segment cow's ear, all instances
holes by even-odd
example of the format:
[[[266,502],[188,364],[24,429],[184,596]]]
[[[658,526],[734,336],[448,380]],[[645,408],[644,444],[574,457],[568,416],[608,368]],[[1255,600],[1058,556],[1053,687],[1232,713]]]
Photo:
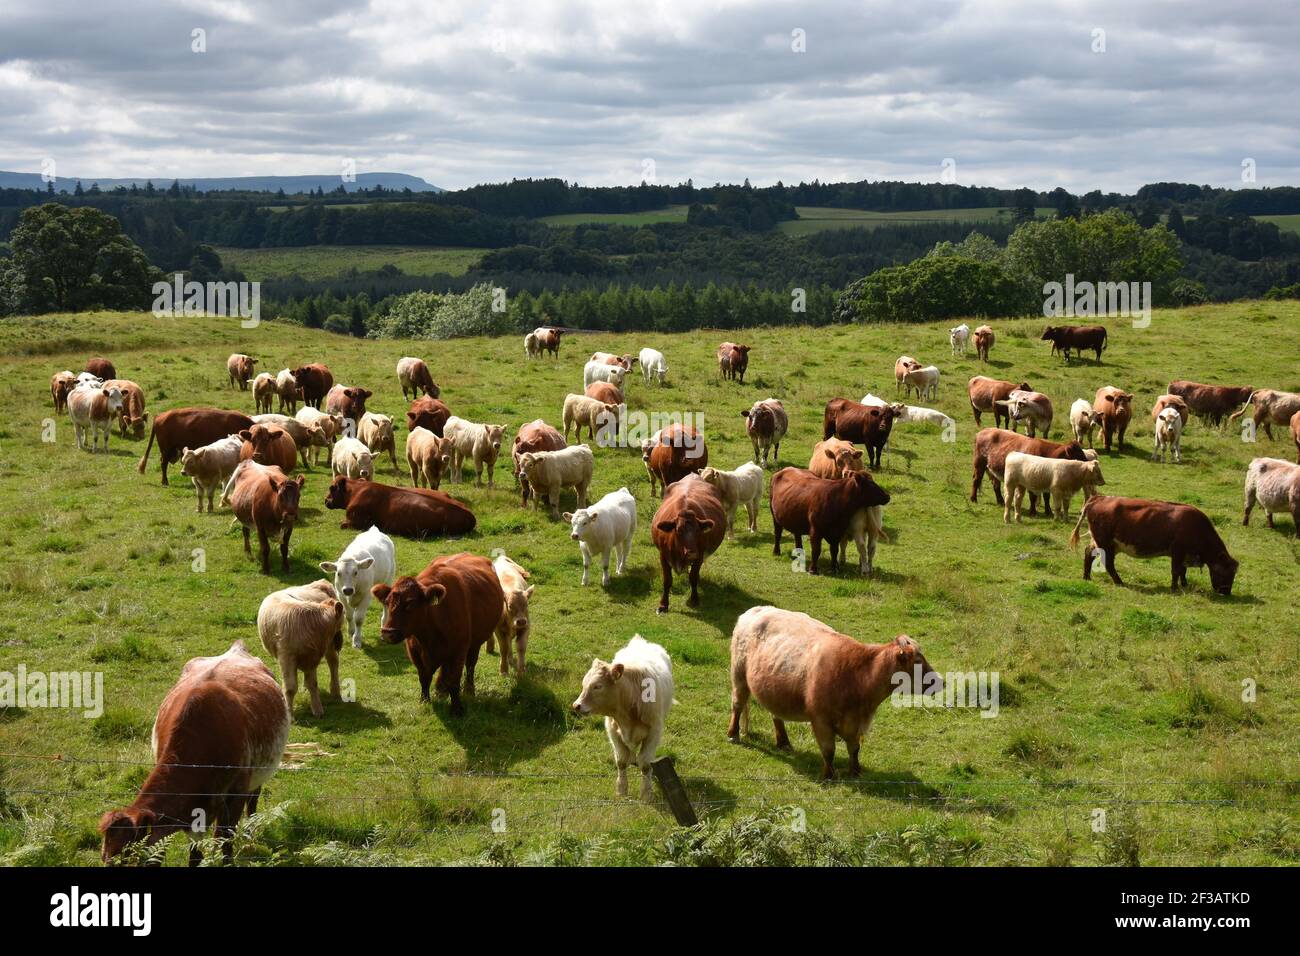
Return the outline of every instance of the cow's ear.
[[[239,431],[238,435],[242,441],[248,442],[251,441],[251,432],[247,429]]]
[[[823,448],[823,454],[829,459],[835,459],[835,453],[832,449],[828,448]]]
[[[657,523],[656,526],[660,531],[667,533],[672,532],[676,527],[676,521],[672,520],[665,520]]]
[[[715,523],[712,519],[704,518],[699,518],[697,521],[701,530],[707,531],[713,527]]]
[[[535,585],[531,585],[523,592],[525,599],[531,599],[532,596],[535,590]]]
[[[334,574],[337,570],[337,566],[336,562],[326,561],[324,562],[320,562],[319,566],[321,570],[328,574]]]
[[[305,484],[305,476],[299,475],[294,479],[294,482],[300,490]]]
[[[386,583],[380,583],[374,585],[371,590],[372,596],[382,602],[386,601],[392,589],[391,585]]]
[[[863,456],[863,450],[856,450],[852,453],[852,457],[856,460],[860,461]]]
[[[572,521],[573,514],[569,512],[564,512],[561,517],[565,521]]]
[[[438,604],[445,596],[447,592],[445,585],[436,582],[422,587],[422,591],[427,601],[431,604]]]
[[[619,680],[624,672],[624,665],[621,663],[614,663],[610,668],[610,673],[613,680]]]
[[[914,662],[915,656],[915,646],[906,635],[899,635],[894,642],[896,649],[898,665],[903,668],[910,668]]]
[[[367,556],[367,557],[357,562],[357,567],[362,570],[370,568],[374,562],[373,556]]]

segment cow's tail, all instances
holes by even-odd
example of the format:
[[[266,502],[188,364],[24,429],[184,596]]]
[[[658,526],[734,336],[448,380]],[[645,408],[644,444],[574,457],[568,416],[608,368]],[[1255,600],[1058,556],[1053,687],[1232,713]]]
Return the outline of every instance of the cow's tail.
[[[883,523],[883,509],[879,506],[874,506],[866,509],[866,516],[868,528],[872,536],[877,537],[886,543],[892,543],[884,528]]]
[[[1103,334],[1102,345],[1101,347],[1103,351],[1107,349],[1108,345],[1108,330],[1104,327],[1102,328]]]
[[[1228,424],[1230,425],[1244,414],[1247,409],[1251,407],[1255,400],[1257,392],[1253,391],[1249,397],[1240,409],[1230,415],[1228,419]]]
[[[1069,540],[1070,548],[1076,549],[1080,539],[1080,530],[1087,517],[1087,513],[1090,502],[1096,499],[1096,495],[1083,503],[1080,509],[1080,514]]]
[[[156,424],[156,415],[153,424],[151,424],[149,438],[144,454],[137,464],[137,472],[144,474],[146,467],[148,458],[155,438]]]

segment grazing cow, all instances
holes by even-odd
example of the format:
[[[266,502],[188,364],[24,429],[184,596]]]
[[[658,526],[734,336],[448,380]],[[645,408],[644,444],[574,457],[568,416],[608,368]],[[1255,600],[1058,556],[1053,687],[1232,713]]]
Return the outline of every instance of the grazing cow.
[[[320,408],[321,402],[333,387],[334,381],[331,371],[324,364],[312,363],[293,369],[291,373],[296,383],[304,404],[316,408]]]
[[[914,358],[909,356],[904,355],[895,360],[896,393],[904,387],[905,378],[908,373],[921,367],[920,363]]]
[[[329,581],[320,579],[310,584],[287,588],[268,594],[261,603],[257,617],[258,632],[264,647],[279,664],[284,694],[291,721],[299,670],[310,696],[310,708],[314,717],[319,718],[324,714],[317,683],[317,670],[322,659],[326,661],[330,675],[330,695],[341,698],[338,670],[345,608]]]
[[[50,390],[56,414],[61,414],[66,410],[67,396],[77,385],[77,378],[69,369],[54,374],[51,379]]]
[[[305,405],[295,413],[295,420],[311,431],[314,427],[317,431],[311,433],[311,446],[313,450],[313,464],[319,463],[321,448],[331,451],[336,440],[343,436],[345,425],[343,416],[338,414],[328,414],[315,407]]]
[[[154,416],[145,453],[137,464],[137,471],[144,473],[153,443],[157,441],[161,459],[161,484],[168,485],[167,468],[178,459],[184,447],[197,448],[252,427],[254,423],[250,417],[240,412],[201,407],[190,407],[166,411]]]
[[[629,353],[620,355],[598,351],[592,354],[589,361],[599,362],[608,365],[616,365],[621,367],[626,371],[630,371],[638,360]]]
[[[264,372],[257,375],[252,384],[252,390],[255,400],[256,414],[268,414],[272,412],[273,401],[279,394],[276,380],[270,373]]]
[[[551,516],[556,519],[560,518],[559,501],[563,487],[574,487],[578,509],[586,506],[588,488],[594,473],[594,456],[590,447],[585,444],[565,447],[555,451],[536,451],[522,453],[519,458],[521,482],[526,482],[534,494],[548,502]]]
[[[234,857],[230,839],[243,812],[255,813],[262,788],[278,769],[292,722],[285,700],[270,670],[238,640],[221,656],[194,658],[185,663],[179,679],[161,703],[151,736],[155,765],[141,786],[140,794],[129,807],[104,813],[98,825],[103,836],[102,859],[107,864],[129,844],[142,840],[148,846],[176,833],[185,832],[195,842],[207,836],[207,831],[194,829],[195,820],[204,820],[217,836],[226,838],[222,853],[228,862]],[[189,856],[190,865],[201,863],[202,853],[192,841]]]
[[[415,357],[402,357],[397,361],[396,372],[404,399],[408,398],[408,392],[411,399],[417,398],[421,391],[428,397],[436,399],[440,397],[440,389],[433,380],[428,366],[422,359]]]
[[[995,420],[995,426],[1010,425],[1010,417],[1006,405],[1002,402],[1010,397],[1013,391],[1033,392],[1026,381],[1018,384],[976,375],[968,381],[968,395],[977,427],[981,426],[981,413],[992,412]]]
[[[326,494],[325,502],[327,509],[345,509],[346,515],[340,527],[344,529],[365,529],[376,526],[386,533],[419,539],[430,536],[458,536],[470,533],[476,527],[476,518],[468,506],[446,494],[436,490],[390,486],[373,481],[359,480],[340,475],[334,478]]]
[[[92,454],[96,452],[100,433],[104,435],[104,453],[108,453],[111,430],[111,420],[119,415],[123,406],[123,398],[121,390],[115,387],[107,388],[95,388],[80,385],[68,394],[67,410],[73,424],[78,449],[84,449],[86,436],[90,438]]]
[[[1077,546],[1081,526],[1086,521],[1094,547],[1103,552],[1106,571],[1116,585],[1123,585],[1115,569],[1116,552],[1144,559],[1166,556],[1171,557],[1172,591],[1187,584],[1186,567],[1208,566],[1213,590],[1222,595],[1230,595],[1239,564],[1229,553],[1210,519],[1198,509],[1190,505],[1142,499],[1097,495],[1085,502],[1070,539],[1071,548]],[[1084,580],[1091,580],[1094,553],[1090,548],[1083,561]]]
[[[377,458],[384,450],[388,450],[394,470],[398,470],[395,448],[395,438],[393,421],[390,416],[366,411],[358,422],[357,436]]]
[[[625,405],[625,397],[621,388],[606,382],[593,382],[585,387],[585,395],[605,405]]]
[[[1181,426],[1185,427],[1190,415],[1190,409],[1186,401],[1177,395],[1168,394],[1159,395],[1154,404],[1152,414],[1153,426],[1157,421],[1162,411],[1167,408],[1173,408],[1178,412],[1181,422]]]
[[[1291,418],[1289,427],[1291,435],[1297,449],[1297,463],[1300,464],[1300,411],[1297,411]]]
[[[708,463],[708,453],[704,438],[692,425],[675,423],[664,427],[649,439],[642,441],[642,456],[650,481],[650,492],[652,497],[656,492],[656,483],[660,497],[667,491],[667,486],[689,474],[701,471]]]
[[[105,390],[117,388],[121,394],[122,402],[118,419],[119,436],[125,438],[129,429],[133,438],[143,438],[145,426],[149,417],[144,410],[144,394],[142,388],[134,381],[119,379],[108,379],[100,387]]]
[[[253,422],[257,424],[278,426],[290,435],[297,449],[303,468],[308,467],[308,451],[313,447],[328,447],[329,440],[324,428],[318,424],[305,425],[296,418],[276,413],[253,416]],[[304,409],[314,415],[328,418],[314,409]]]
[[[842,398],[834,398],[824,408],[823,439],[835,437],[863,445],[867,452],[870,467],[880,468],[881,451],[889,438],[895,416],[894,406],[870,406]]]
[[[653,795],[651,774],[654,757],[662,738],[667,715],[675,701],[670,657],[662,646],[645,641],[638,633],[607,663],[595,658],[583,679],[581,692],[571,707],[581,717],[594,714],[605,718],[605,726],[616,764],[616,796],[625,797],[628,793],[627,770],[629,763],[635,762],[641,772],[640,800],[649,801]]]
[[[977,355],[981,362],[988,363],[991,350],[995,343],[995,334],[993,329],[986,324],[975,329],[974,334],[974,339]]]
[[[623,487],[606,495],[593,505],[563,514],[563,520],[571,522],[571,538],[578,542],[583,561],[582,587],[588,586],[589,570],[593,553],[600,553],[603,569],[602,586],[608,587],[610,578],[609,570],[611,551],[617,550],[616,574],[623,573],[636,528],[637,518],[636,501],[627,488]]]
[[[735,470],[725,471],[708,466],[699,473],[701,478],[716,488],[721,496],[727,517],[727,540],[734,540],[734,519],[738,507],[743,503],[747,512],[749,532],[757,532],[757,517],[763,492],[764,478],[762,467],[748,461]]]
[[[238,434],[243,443],[240,454],[240,460],[252,460],[260,464],[276,466],[286,473],[293,471],[298,463],[297,446],[292,437],[286,430],[276,425],[268,425],[258,423],[247,429],[241,430]]]
[[[1269,528],[1274,527],[1273,514],[1277,512],[1289,512],[1293,518],[1294,530],[1300,535],[1300,465],[1274,458],[1255,458],[1249,466],[1245,481],[1245,507],[1242,525],[1249,525],[1250,514],[1257,502],[1266,513],[1266,522]]]
[[[410,432],[406,441],[405,450],[412,486],[417,487],[426,486],[431,489],[438,489],[445,470],[450,467],[452,458],[452,445],[447,439],[438,437],[424,427],[417,427]]]
[[[442,437],[444,424],[451,414],[447,405],[438,400],[425,396],[414,401],[406,414],[407,427],[409,431],[417,427],[422,427],[427,429],[437,436]]]
[[[505,604],[501,618],[495,631],[500,654],[500,674],[508,674],[512,658],[514,663],[516,676],[523,677],[526,664],[526,651],[530,630],[529,602],[536,587],[526,583],[530,576],[529,572],[501,552],[492,563],[494,571],[502,588]],[[490,654],[491,646],[490,640],[487,646]]]
[[[648,386],[652,381],[661,386],[665,384],[666,373],[668,368],[665,356],[659,351],[649,348],[640,349],[638,360],[642,371],[644,383]]]
[[[286,368],[278,372],[276,378],[276,391],[279,401],[279,413],[287,412],[292,415],[296,413],[299,399],[299,387],[293,373],[290,369]]]
[[[540,343],[536,332],[528,332],[524,338],[524,342],[526,357],[530,359],[540,357],[541,351]]]
[[[462,469],[466,462],[472,462],[476,475],[475,486],[481,486],[485,467],[487,472],[487,486],[493,488],[495,467],[499,455],[505,426],[471,422],[452,415],[444,424],[444,437],[451,442],[452,450],[451,476],[454,483],[460,483],[463,477]]]
[[[251,460],[242,460],[235,469],[223,491],[221,502],[228,503],[242,526],[245,552],[251,555],[250,529],[255,528],[258,536],[262,574],[269,574],[270,536],[279,535],[283,571],[289,571],[288,551],[291,535],[297,518],[301,492],[305,479],[302,475],[290,480],[277,466],[266,466]]]
[[[394,585],[376,584],[372,592],[385,606],[385,623],[380,632],[381,640],[389,645],[404,641],[409,659],[416,669],[421,689],[421,701],[428,701],[430,685],[437,671],[436,691],[450,695],[450,712],[456,716],[464,715],[460,684],[463,670],[465,695],[474,696],[474,673],[481,648],[492,639],[504,609],[505,596],[493,566],[486,558],[466,553],[436,558],[415,577],[401,576]]]
[[[970,336],[970,329],[968,325],[964,323],[956,327],[949,330],[949,334],[951,350],[953,355],[966,355]]]
[[[564,400],[562,415],[564,426],[564,436],[567,442],[570,428],[574,428],[576,440],[580,440],[582,427],[588,427],[590,440],[595,440],[597,431],[601,431],[601,443],[605,443],[606,429],[612,426],[616,435],[619,411],[619,406],[615,404],[602,403],[592,398],[574,393],[569,393]]]
[[[213,496],[218,489],[223,488],[239,463],[244,441],[237,435],[232,435],[195,449],[183,448],[180,459],[182,475],[191,479],[196,492],[198,513],[202,513],[204,496],[206,495],[209,513],[213,512]]]
[[[1006,399],[998,402],[1006,407],[1012,431],[1016,431],[1018,422],[1026,421],[1027,432],[1030,437],[1036,437],[1039,431],[1044,438],[1049,436],[1054,413],[1054,409],[1049,397],[1042,393],[1017,389],[1012,391]]]
[[[1254,390],[1248,386],[1217,386],[1182,380],[1169,382],[1168,393],[1184,399],[1191,412],[1203,418],[1216,427],[1220,426],[1224,417],[1248,401]]]
[[[1082,446],[1077,442],[1061,443],[1025,436],[1006,430],[995,428],[986,428],[977,433],[973,453],[973,477],[970,500],[976,503],[983,477],[986,472],[990,475],[997,505],[1004,505],[1001,483],[1003,479],[1005,457],[1013,451],[1049,458],[1083,461],[1089,460]],[[1031,494],[1031,515],[1036,513],[1037,494]]]
[[[105,380],[102,378],[88,371],[84,371],[76,375],[74,387],[87,386],[95,388],[101,388]]]
[[[832,438],[818,442],[815,446],[807,469],[819,477],[837,479],[849,471],[864,471],[865,467],[862,462],[863,452],[850,442]]]
[[[1071,350],[1077,351],[1081,358],[1084,350],[1094,350],[1097,362],[1100,362],[1102,352],[1107,346],[1108,333],[1105,326],[1059,326],[1046,328],[1040,339],[1053,342],[1053,351],[1059,348],[1063,351],[1065,359],[1069,362]]]
[[[1057,520],[1067,520],[1073,495],[1082,488],[1086,500],[1096,493],[1095,488],[1105,484],[1098,462],[1048,458],[1020,452],[1009,452],[1004,463],[1004,522],[1010,523],[1013,500],[1016,523],[1021,521],[1021,507],[1026,490],[1043,495],[1046,511],[1050,494],[1050,510]]]
[[[349,478],[372,479],[374,475],[373,455],[363,442],[356,438],[342,437],[334,444],[331,456],[331,468],[333,476],[343,475]]]
[[[320,569],[333,577],[335,591],[344,605],[352,646],[357,649],[363,647],[362,630],[372,597],[372,589],[375,584],[393,582],[396,571],[394,541],[377,527],[372,527],[356,535],[336,560],[321,562]],[[380,628],[384,625],[383,609],[381,605]]]
[[[900,403],[895,403],[895,424],[905,424],[916,423],[937,425],[942,428],[955,428],[955,421],[940,410],[902,404],[900,412],[899,407]],[[865,400],[862,404],[868,404]]]
[[[108,380],[117,378],[116,369],[111,361],[102,357],[94,357],[87,361],[84,371],[89,373],[103,380]]]
[[[1165,461],[1171,451],[1175,462],[1181,463],[1181,436],[1183,428],[1183,419],[1178,408],[1171,406],[1162,410],[1156,418],[1154,432],[1154,447],[1152,460]]]
[[[1102,425],[1102,415],[1085,399],[1078,399],[1071,406],[1070,417],[1071,428],[1075,441],[1082,444],[1086,438],[1089,449],[1094,447],[1093,440],[1094,431]]]
[[[557,359],[563,330],[547,327],[539,327],[534,331],[539,349],[549,352]]]
[[[512,448],[513,473],[516,484],[521,489],[521,506],[526,506],[531,493],[531,488],[520,466],[520,459],[523,454],[534,451],[558,451],[566,446],[566,441],[559,431],[546,423],[541,419],[537,419],[520,427],[516,434]]]
[[[916,389],[918,399],[928,398],[932,400],[937,399],[937,388],[940,378],[940,370],[932,365],[908,370],[903,379],[904,397],[907,397],[911,389]]]
[[[1300,411],[1300,394],[1279,391],[1271,389],[1256,389],[1245,404],[1240,409],[1229,416],[1229,424],[1244,414],[1247,407],[1254,406],[1253,422],[1256,430],[1262,426],[1269,439],[1273,438],[1271,425],[1288,426],[1294,415]]]
[[[374,394],[371,390],[337,384],[330,389],[326,396],[324,408],[327,413],[334,413],[341,414],[346,421],[358,422],[366,412],[365,401]]]
[[[731,638],[731,667],[732,702],[728,736],[734,743],[749,733],[749,702],[752,695],[773,717],[776,747],[787,751],[791,746],[785,725],[786,721],[809,722],[823,759],[822,779],[833,779],[836,735],[844,740],[849,758],[848,774],[857,778],[861,772],[859,757],[861,738],[870,728],[876,710],[901,684],[913,692],[942,690],[942,679],[934,672],[916,642],[905,634],[886,644],[864,644],[807,615],[770,606],[751,607],[738,618]],[[921,688],[912,684],[919,676]]]
[[[779,470],[773,477],[768,500],[774,528],[773,555],[781,555],[782,530],[789,529],[795,538],[795,551],[802,551],[804,534],[811,538],[808,573],[817,574],[823,539],[831,546],[831,573],[837,573],[841,558],[846,558],[848,537],[852,537],[858,550],[860,574],[872,575],[876,542],[880,534],[879,517],[883,512],[870,510],[888,505],[890,497],[866,471],[847,471],[838,479],[822,478],[805,469],[790,467]]]
[[[253,377],[257,360],[245,354],[235,353],[228,357],[227,366],[230,387],[237,387],[242,391],[248,390],[249,380]]]
[[[725,535],[726,515],[718,490],[695,474],[689,474],[668,486],[652,521],[652,540],[661,555],[662,591],[657,613],[667,613],[673,572],[682,573],[688,570],[691,592],[687,605],[695,608],[699,603],[698,587],[700,569],[704,560],[719,547]]]
[[[1132,395],[1114,386],[1103,386],[1097,390],[1093,404],[1094,409],[1100,414],[1105,450],[1111,451],[1112,437],[1117,438],[1117,450],[1122,450],[1125,433],[1132,416]]]
[[[602,362],[588,361],[584,367],[583,380],[584,389],[593,382],[598,381],[607,382],[621,388],[627,371],[622,365],[610,365]]]
[[[770,449],[773,464],[775,465],[779,452],[780,443],[788,429],[788,417],[782,403],[778,399],[771,398],[754,403],[750,409],[740,412],[746,421],[746,431],[753,446],[753,461],[757,464],[761,460],[762,467],[767,468]]]
[[[744,375],[747,369],[749,353],[751,346],[725,342],[719,346],[717,354],[720,375],[724,378],[734,380],[738,379],[743,384]]]

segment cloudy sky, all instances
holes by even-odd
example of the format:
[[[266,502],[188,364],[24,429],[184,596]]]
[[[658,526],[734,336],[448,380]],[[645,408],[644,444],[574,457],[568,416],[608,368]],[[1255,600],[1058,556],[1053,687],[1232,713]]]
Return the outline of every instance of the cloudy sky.
[[[1242,160],[1255,160],[1258,185],[1300,184],[1300,20],[1293,5],[1274,0],[1071,2],[775,2],[735,0],[530,0],[492,4],[437,0],[114,1],[0,0],[0,169],[40,173],[43,158],[54,158],[60,177],[193,176],[334,173],[351,157],[359,171],[405,171],[450,188],[517,177],[556,176],[591,184],[678,182],[898,179],[938,182],[949,158],[960,183],[1129,191],[1146,182],[1169,180],[1240,186]],[[194,30],[205,30],[206,52],[194,52]]]

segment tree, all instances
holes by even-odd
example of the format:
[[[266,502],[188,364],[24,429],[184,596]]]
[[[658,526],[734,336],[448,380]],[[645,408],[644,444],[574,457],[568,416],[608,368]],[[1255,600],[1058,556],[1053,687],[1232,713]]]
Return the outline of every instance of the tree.
[[[1033,220],[1036,214],[1036,195],[1033,190],[1026,188],[1019,188],[1013,194],[1013,221],[1019,223]]]
[[[1186,234],[1186,224],[1183,216],[1178,206],[1175,205],[1170,207],[1166,223],[1166,228],[1181,240],[1185,238]]]
[[[306,303],[306,307],[304,312],[303,325],[309,328],[320,328],[323,321],[320,310],[314,298],[309,298]]]

